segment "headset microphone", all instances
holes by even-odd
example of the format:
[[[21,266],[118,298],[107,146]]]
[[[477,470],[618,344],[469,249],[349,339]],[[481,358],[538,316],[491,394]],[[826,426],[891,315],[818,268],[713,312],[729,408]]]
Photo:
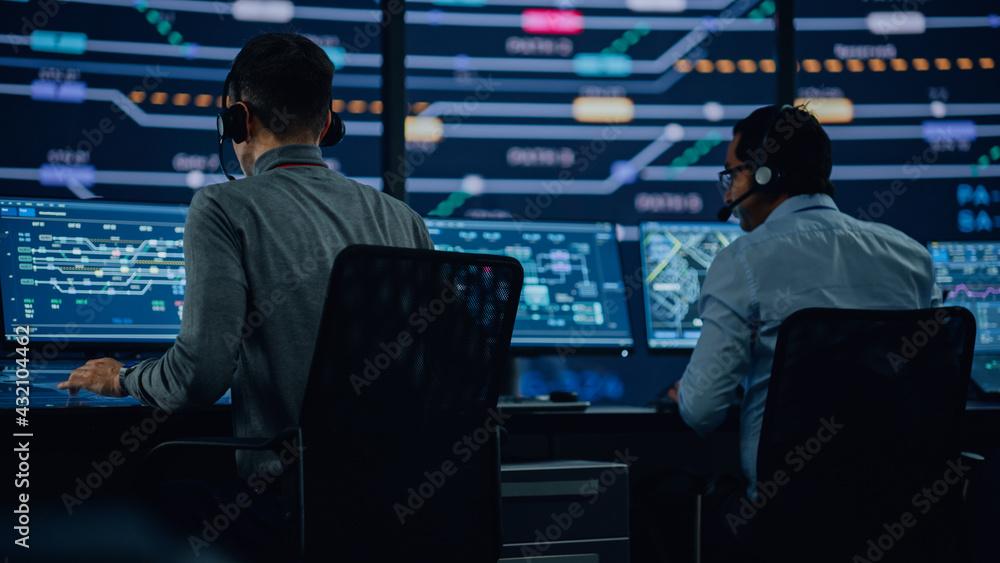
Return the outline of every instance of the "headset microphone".
[[[753,181],[751,186],[746,192],[731,203],[719,209],[717,213],[717,219],[723,222],[728,221],[732,213],[733,209],[758,190],[763,191],[772,191],[777,187],[782,178],[781,170],[768,163],[768,156],[767,144],[771,131],[780,115],[784,113],[794,112],[795,108],[787,103],[781,106],[775,106],[771,112],[764,133],[753,154],[764,154],[762,161],[758,161],[753,174]]]
[[[754,193],[758,185],[754,185],[743,194],[731,203],[719,209],[717,213],[717,219],[722,222],[728,221],[733,211],[733,209]]]

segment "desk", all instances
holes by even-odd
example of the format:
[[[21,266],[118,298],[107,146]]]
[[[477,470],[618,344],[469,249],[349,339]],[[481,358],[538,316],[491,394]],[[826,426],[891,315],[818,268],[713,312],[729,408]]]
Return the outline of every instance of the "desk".
[[[65,495],[76,496],[80,493],[102,499],[128,486],[142,456],[154,443],[195,435],[231,435],[231,413],[228,405],[218,405],[208,408],[165,415],[141,406],[104,408],[82,407],[31,409],[30,467],[32,510],[40,513],[46,508],[66,516]],[[679,465],[697,465],[719,472],[739,472],[738,445],[738,418],[733,410],[721,429],[702,439],[689,430],[677,414],[658,413],[652,408],[620,406],[593,406],[585,412],[521,412],[510,415],[505,425],[510,433],[502,451],[505,464],[544,460],[555,454],[565,459],[587,459],[614,463],[621,454],[632,460],[629,470],[630,490],[663,468]],[[986,452],[1000,448],[1000,404],[970,401],[964,423],[963,450]],[[233,466],[231,453],[219,452],[219,467]],[[38,535],[33,542],[60,541],[61,536],[45,537]],[[0,416],[15,417],[13,410],[0,410]],[[121,461],[104,476],[112,459]]]

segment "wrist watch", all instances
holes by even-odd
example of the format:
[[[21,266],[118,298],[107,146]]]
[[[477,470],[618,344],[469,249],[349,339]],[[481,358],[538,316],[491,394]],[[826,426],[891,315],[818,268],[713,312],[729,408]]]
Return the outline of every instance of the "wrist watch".
[[[119,383],[120,388],[124,395],[125,396],[129,396],[129,393],[125,385],[125,379],[130,372],[134,369],[137,363],[132,363],[130,364],[124,365],[120,368],[118,377]]]

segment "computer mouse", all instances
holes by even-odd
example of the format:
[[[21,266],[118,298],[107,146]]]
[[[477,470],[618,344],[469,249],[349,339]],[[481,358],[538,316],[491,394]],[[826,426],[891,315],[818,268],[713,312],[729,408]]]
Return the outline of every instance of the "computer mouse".
[[[550,401],[563,403],[566,402],[578,402],[578,395],[576,392],[560,391],[551,391],[549,394]]]
[[[663,398],[652,401],[648,406],[655,408],[657,412],[661,413],[674,414],[679,412],[679,405],[671,399],[667,398]]]

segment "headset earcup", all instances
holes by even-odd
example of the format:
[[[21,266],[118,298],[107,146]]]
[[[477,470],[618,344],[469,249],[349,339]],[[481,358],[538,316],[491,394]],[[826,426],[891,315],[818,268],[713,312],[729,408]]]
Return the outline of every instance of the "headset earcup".
[[[245,141],[247,137],[246,124],[246,119],[247,113],[245,107],[241,104],[237,104],[228,108],[224,108],[219,114],[217,119],[218,123],[218,130],[221,140],[232,139],[235,143],[240,143]]]
[[[766,166],[761,166],[757,168],[754,174],[754,179],[757,184],[763,188],[767,188],[772,179],[773,174],[770,168]]]
[[[320,146],[333,146],[342,141],[346,133],[346,128],[344,122],[337,113],[338,112],[331,111],[331,121],[330,126],[320,142]]]

